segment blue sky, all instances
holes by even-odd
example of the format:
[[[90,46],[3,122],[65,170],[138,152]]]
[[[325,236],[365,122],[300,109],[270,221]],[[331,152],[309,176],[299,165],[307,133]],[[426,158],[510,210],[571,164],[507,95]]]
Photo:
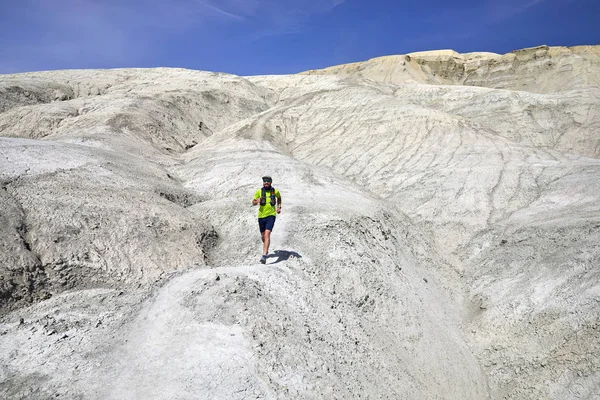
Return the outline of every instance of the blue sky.
[[[114,0],[1,0],[0,11],[0,73],[79,68],[176,67],[247,75],[292,73],[386,55],[438,49],[452,49],[459,52],[488,51],[503,54],[517,49],[545,44],[552,46],[568,46],[600,43],[600,0],[424,0],[420,1],[362,0]]]

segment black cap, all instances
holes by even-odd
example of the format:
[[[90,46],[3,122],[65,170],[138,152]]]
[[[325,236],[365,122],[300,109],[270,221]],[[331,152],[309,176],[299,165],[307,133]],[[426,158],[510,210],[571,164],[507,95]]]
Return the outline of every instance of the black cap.
[[[262,178],[263,182],[272,182],[272,178],[269,176],[263,176]]]

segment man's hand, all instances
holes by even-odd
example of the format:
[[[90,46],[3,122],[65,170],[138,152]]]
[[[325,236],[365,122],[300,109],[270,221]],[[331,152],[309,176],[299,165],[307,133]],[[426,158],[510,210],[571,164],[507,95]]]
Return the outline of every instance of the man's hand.
[[[279,205],[276,210],[277,214],[280,214],[281,212],[281,206]]]
[[[253,199],[252,201],[252,205],[254,205],[254,206],[258,204],[258,199]]]

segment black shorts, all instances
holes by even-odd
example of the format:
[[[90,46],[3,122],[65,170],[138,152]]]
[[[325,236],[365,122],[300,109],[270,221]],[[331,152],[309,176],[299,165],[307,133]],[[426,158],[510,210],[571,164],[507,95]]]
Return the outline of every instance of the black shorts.
[[[265,230],[269,230],[272,231],[275,223],[276,217],[274,216],[269,216],[267,217],[258,219],[259,227],[261,233],[265,231]]]

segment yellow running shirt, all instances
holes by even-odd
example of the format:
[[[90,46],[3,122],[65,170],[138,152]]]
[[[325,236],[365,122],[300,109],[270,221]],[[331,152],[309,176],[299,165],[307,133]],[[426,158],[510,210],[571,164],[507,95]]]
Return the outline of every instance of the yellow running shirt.
[[[276,205],[271,207],[270,200],[270,192],[266,192],[266,204],[263,206],[259,206],[258,214],[258,218],[265,218],[269,216],[277,216],[276,209]],[[260,199],[262,193],[262,189],[260,189],[254,194],[254,199]],[[275,189],[275,197],[278,199],[282,199],[279,191]]]

